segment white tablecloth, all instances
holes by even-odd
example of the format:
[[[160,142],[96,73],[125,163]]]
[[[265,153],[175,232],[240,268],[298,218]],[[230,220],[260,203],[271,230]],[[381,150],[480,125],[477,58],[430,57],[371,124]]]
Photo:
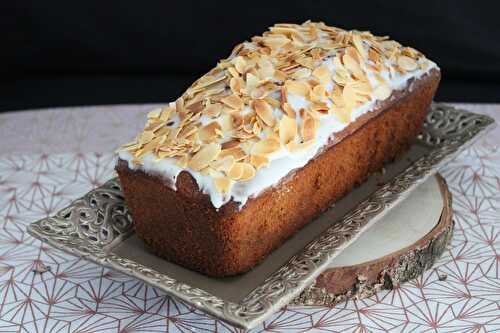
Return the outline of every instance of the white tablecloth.
[[[157,332],[164,331],[177,332],[234,332],[241,331],[167,296],[162,292],[137,280],[51,248],[28,236],[24,230],[30,222],[55,213],[74,199],[113,176],[114,163],[112,152],[118,145],[131,139],[142,126],[145,113],[152,105],[123,105],[119,106],[80,107],[18,112],[0,114],[0,332]],[[280,311],[252,331],[295,332],[315,331],[340,332],[404,331],[481,332],[500,331],[500,128],[496,128],[442,170],[452,192],[456,226],[451,246],[432,269],[416,280],[403,284],[392,291],[383,291],[365,300],[344,302],[334,307],[312,306],[291,306]],[[475,112],[488,114],[500,122],[500,104],[467,105],[457,105]],[[33,273],[46,268],[50,269],[43,274]],[[446,281],[439,280],[446,274]]]

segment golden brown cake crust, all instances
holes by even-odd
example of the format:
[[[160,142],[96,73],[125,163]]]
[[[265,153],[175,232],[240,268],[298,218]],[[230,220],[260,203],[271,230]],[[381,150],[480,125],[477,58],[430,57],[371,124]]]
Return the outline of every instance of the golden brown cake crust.
[[[391,98],[379,105],[378,110],[362,116],[340,133],[336,135],[337,139],[303,168],[294,171],[275,186],[248,201],[240,211],[237,203],[231,201],[217,210],[211,203],[209,196],[200,192],[196,182],[188,172],[182,172],[177,179],[177,192],[165,185],[161,177],[129,169],[126,161],[119,161],[117,168],[125,197],[134,221],[136,233],[155,254],[186,267],[211,276],[224,276],[242,273],[249,270],[293,234],[375,171],[379,170],[383,165],[405,151],[420,131],[440,79],[440,72],[434,69],[420,79],[409,84],[406,90],[394,92]]]

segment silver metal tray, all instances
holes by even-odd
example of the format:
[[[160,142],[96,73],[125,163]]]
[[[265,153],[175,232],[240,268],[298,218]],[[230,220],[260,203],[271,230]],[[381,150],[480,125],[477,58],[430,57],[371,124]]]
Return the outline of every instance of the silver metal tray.
[[[55,247],[140,279],[190,304],[238,327],[251,328],[288,303],[310,285],[338,254],[412,191],[477,138],[479,134],[495,125],[491,118],[438,104],[434,104],[427,118],[423,132],[407,154],[385,167],[385,172],[373,176],[365,183],[355,189],[315,221],[309,224],[278,249],[268,256],[264,262],[249,272],[239,276],[227,278],[211,278],[183,268],[150,254],[134,233],[132,220],[122,196],[119,181],[115,178],[90,192],[53,216],[33,223],[27,228],[30,234]]]

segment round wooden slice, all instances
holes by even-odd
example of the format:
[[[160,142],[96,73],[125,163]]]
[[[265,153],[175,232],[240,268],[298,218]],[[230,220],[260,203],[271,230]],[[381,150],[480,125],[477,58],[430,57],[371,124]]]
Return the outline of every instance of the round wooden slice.
[[[294,300],[295,304],[311,304],[331,305],[349,298],[362,298],[370,296],[381,289],[391,289],[399,283],[415,278],[427,269],[431,268],[436,259],[443,253],[452,236],[454,222],[452,218],[451,197],[444,179],[438,174],[428,180],[411,193],[409,197],[392,210],[381,220],[364,233],[352,244],[336,257],[329,267],[318,277],[315,283]]]

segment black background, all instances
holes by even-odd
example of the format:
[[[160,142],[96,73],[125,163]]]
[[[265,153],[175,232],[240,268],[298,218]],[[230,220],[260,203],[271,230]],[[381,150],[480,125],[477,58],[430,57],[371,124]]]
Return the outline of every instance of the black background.
[[[436,99],[442,101],[485,102],[500,102],[500,26],[498,2],[463,1],[247,1],[88,1],[2,1],[0,8],[0,111],[53,106],[125,103],[168,102],[180,95],[194,79],[214,66],[219,58],[226,57],[235,44],[262,32],[275,22],[302,22],[309,19],[340,27],[371,31],[379,35],[388,35],[404,44],[417,48],[441,66],[443,80]]]

